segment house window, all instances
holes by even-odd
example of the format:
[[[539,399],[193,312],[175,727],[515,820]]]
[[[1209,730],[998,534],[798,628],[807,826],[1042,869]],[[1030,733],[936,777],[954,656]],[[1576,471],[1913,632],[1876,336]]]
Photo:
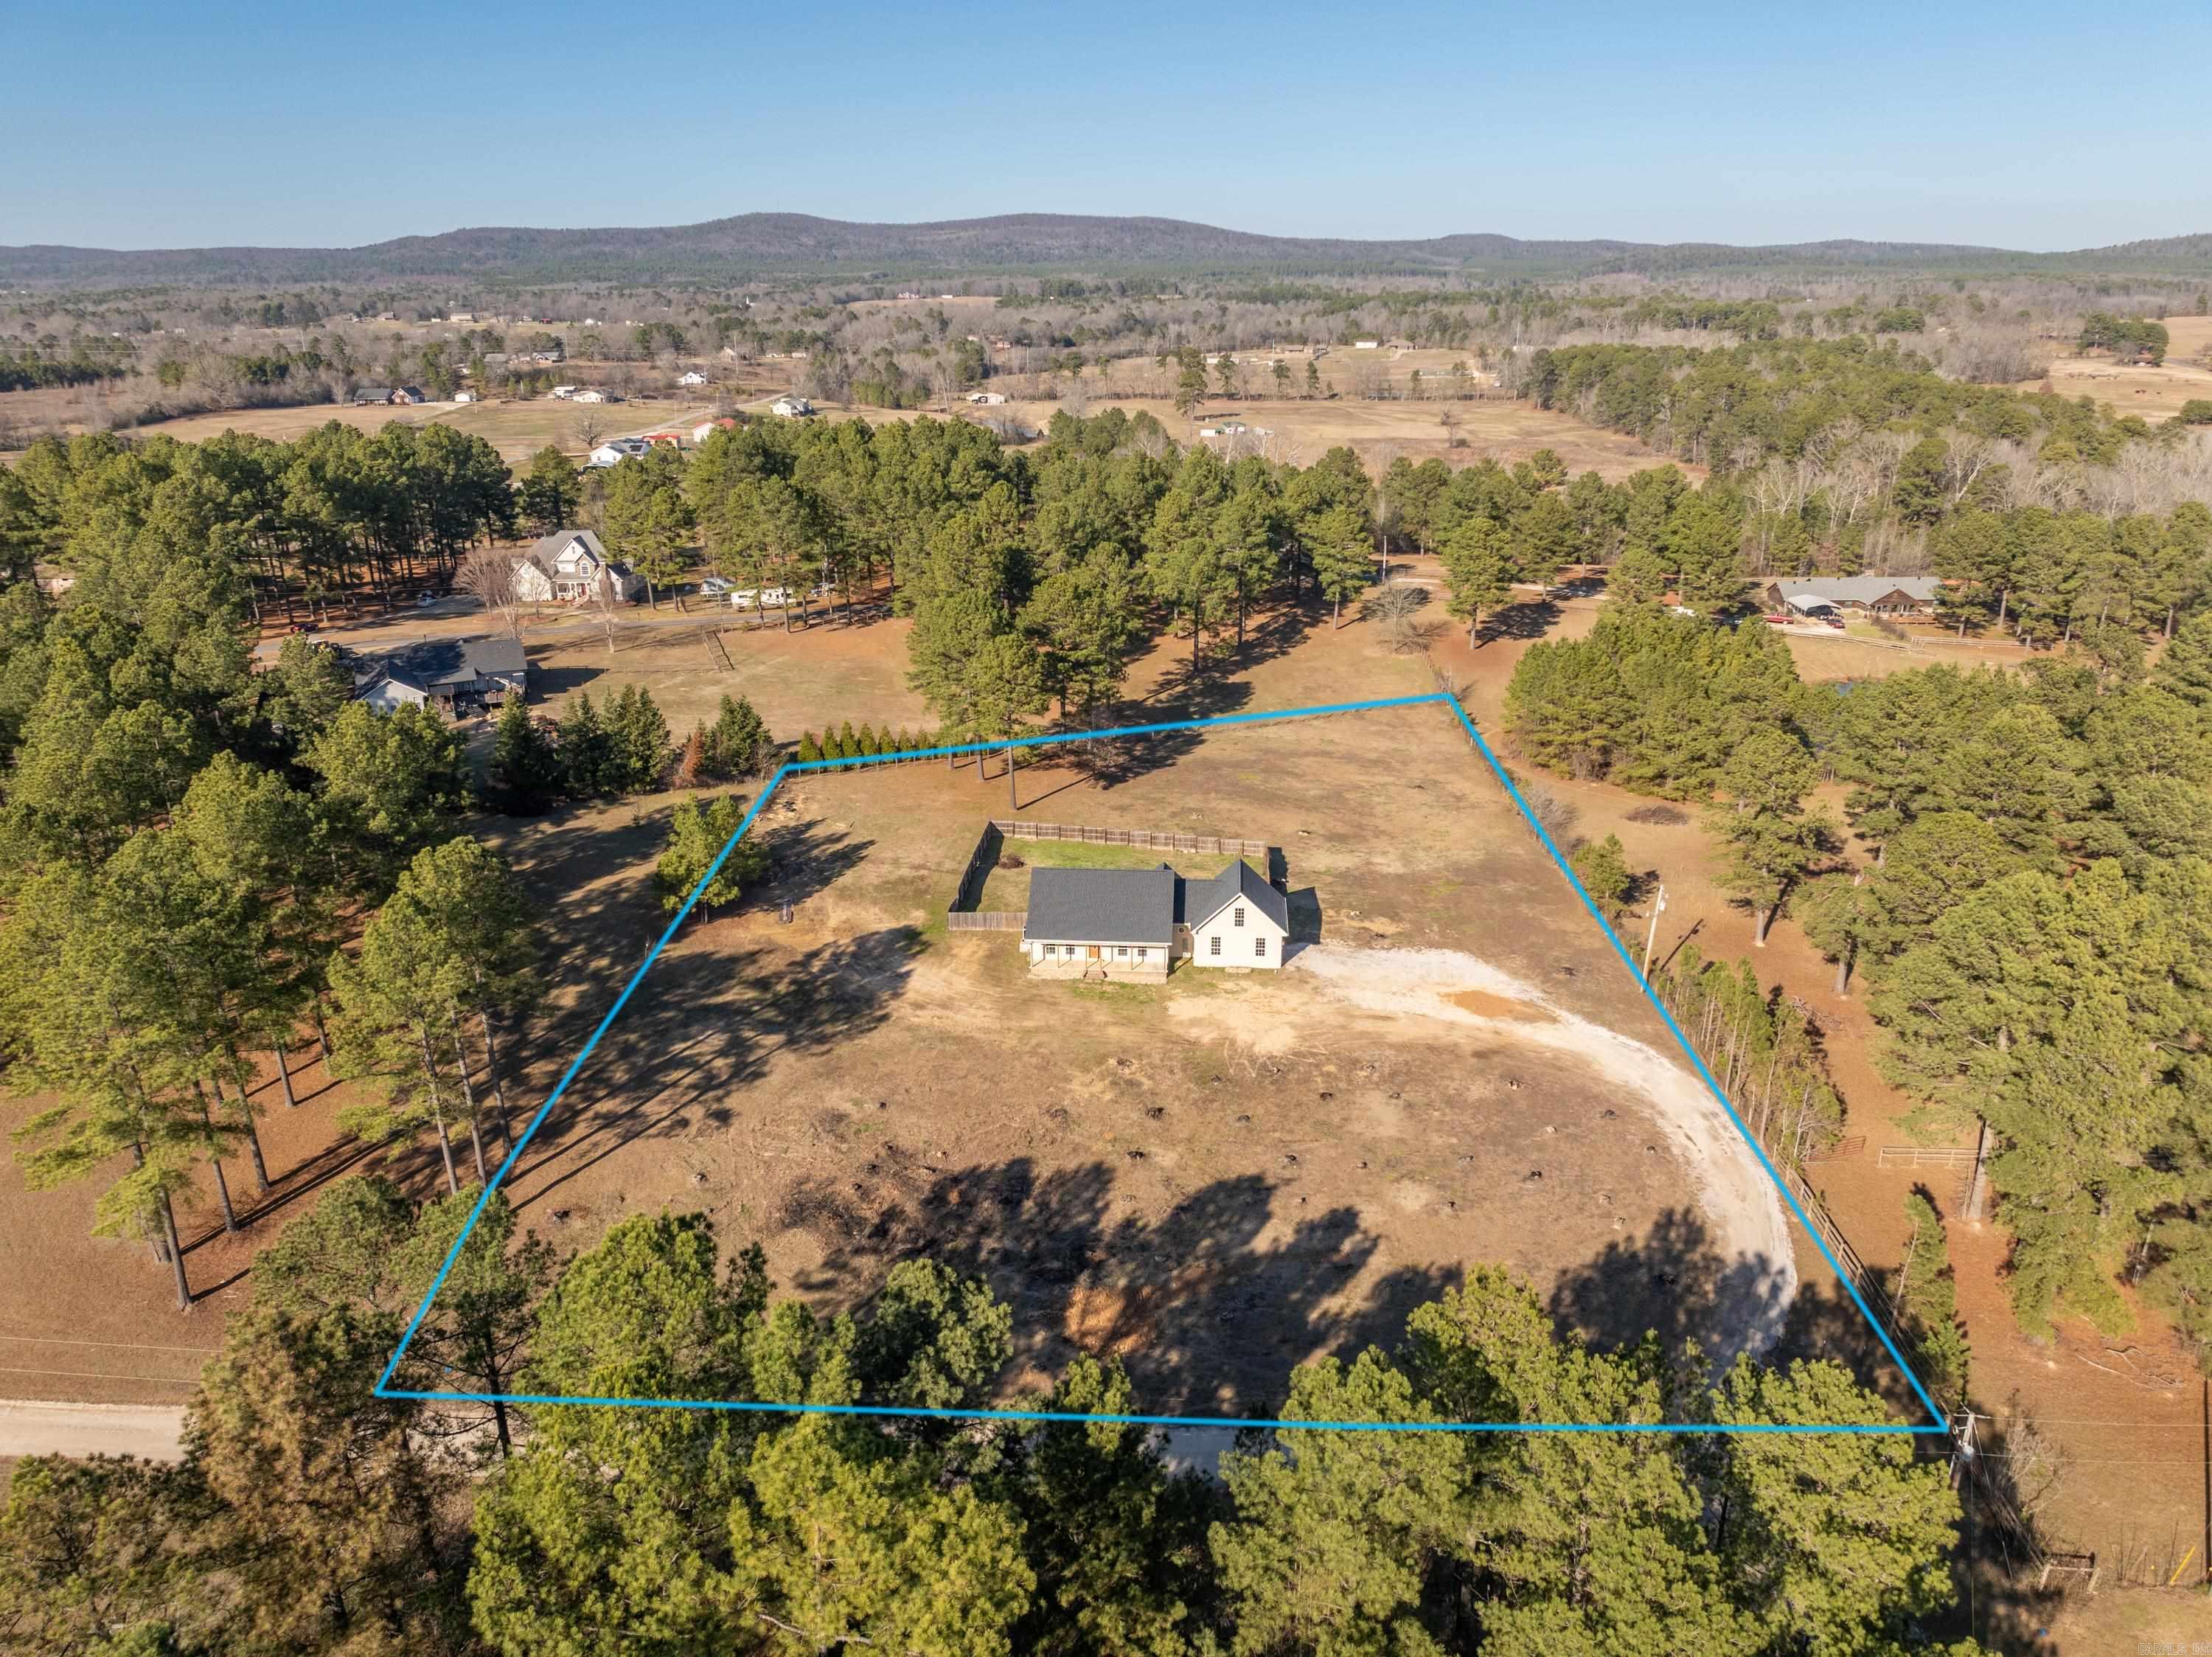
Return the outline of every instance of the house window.
[[[1221,953],[1221,938],[1218,934],[1209,937],[1209,955],[1218,957]]]
[[[1122,960],[1129,959],[1129,950],[1127,947],[1117,946],[1115,949],[1115,959]]]
[[[1134,953],[1134,959],[1138,961],[1142,962],[1148,959],[1149,951],[1143,947],[1138,947]]]
[[[1265,958],[1267,952],[1266,936],[1259,935],[1255,938],[1255,958]]]
[[[1241,929],[1245,925],[1245,909],[1241,905],[1236,907],[1233,911],[1233,923],[1235,927]]]

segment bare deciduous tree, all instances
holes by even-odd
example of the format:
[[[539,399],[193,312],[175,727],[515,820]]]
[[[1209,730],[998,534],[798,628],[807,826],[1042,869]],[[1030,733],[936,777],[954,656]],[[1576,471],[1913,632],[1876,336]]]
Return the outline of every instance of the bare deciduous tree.
[[[454,587],[478,599],[488,612],[498,615],[506,629],[518,639],[521,637],[524,602],[518,578],[519,555],[512,549],[486,545],[475,548],[461,560],[455,572]]]

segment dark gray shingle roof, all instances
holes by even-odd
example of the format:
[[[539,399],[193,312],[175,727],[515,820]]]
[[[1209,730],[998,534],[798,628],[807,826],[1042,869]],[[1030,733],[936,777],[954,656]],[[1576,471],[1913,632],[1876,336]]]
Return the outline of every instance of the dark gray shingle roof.
[[[1128,870],[1039,868],[1032,870],[1024,941],[1167,946],[1172,941],[1178,877],[1164,866],[1152,870]]]
[[[1278,926],[1288,931],[1287,899],[1241,857],[1209,880],[1183,880],[1178,919],[1194,928],[1205,923],[1228,904],[1240,899],[1267,917]]]

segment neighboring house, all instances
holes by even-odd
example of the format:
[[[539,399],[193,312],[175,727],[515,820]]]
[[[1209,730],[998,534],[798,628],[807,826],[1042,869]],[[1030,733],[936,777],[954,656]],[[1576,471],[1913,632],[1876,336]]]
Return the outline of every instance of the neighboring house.
[[[1004,405],[1008,400],[1004,393],[987,391],[979,391],[969,393],[966,399],[970,405]]]
[[[522,643],[509,634],[469,638],[427,640],[378,655],[351,656],[356,698],[382,713],[404,706],[434,706],[450,714],[496,706],[526,690],[528,663]]]
[[[651,446],[644,438],[627,437],[609,440],[592,450],[587,464],[590,467],[601,468],[617,466],[624,459],[642,456],[649,452]]]
[[[1765,588],[1765,600],[1770,611],[1814,614],[1822,610],[1846,611],[1887,618],[1929,615],[1944,583],[1939,577],[1860,576],[1820,577],[1772,581]]]
[[[363,387],[356,389],[350,400],[354,405],[388,405],[394,400],[393,388],[377,387]]]
[[[693,428],[691,436],[694,444],[703,444],[717,429],[733,429],[738,428],[740,423],[732,417],[722,417],[702,421]]]
[[[600,389],[592,388],[572,392],[569,400],[584,404],[605,404],[620,400],[617,396]]]
[[[71,589],[76,583],[76,575],[55,566],[42,563],[33,563],[33,576],[38,589],[51,598],[57,598]]]
[[[1360,339],[1353,341],[1353,349],[1365,350],[1380,349],[1382,342],[1376,339]]]
[[[1034,868],[1022,942],[1033,975],[1164,982],[1177,959],[1213,967],[1273,970],[1281,966],[1289,937],[1287,899],[1241,858],[1209,880],[1185,880],[1165,863],[1149,870]]]
[[[643,589],[643,582],[627,565],[611,558],[593,531],[568,528],[540,539],[516,564],[516,594],[526,602],[587,600],[595,595],[604,572],[617,602],[632,601]]]
[[[681,448],[684,435],[678,431],[663,429],[647,432],[642,435],[641,441],[652,447]]]
[[[475,403],[479,400],[479,394],[473,390],[461,389],[455,392],[452,399],[456,404]]]
[[[708,383],[708,376],[702,372],[695,369],[688,371],[680,376],[678,384],[684,387],[695,387],[702,386]]]
[[[396,405],[420,405],[428,400],[421,388],[410,386],[394,388],[390,394],[389,401]]]
[[[812,415],[815,411],[812,405],[805,399],[792,395],[777,398],[770,405],[773,413],[784,417],[803,417]]]
[[[551,388],[550,394],[554,399],[567,400],[574,399],[579,389],[575,385],[556,385]]]

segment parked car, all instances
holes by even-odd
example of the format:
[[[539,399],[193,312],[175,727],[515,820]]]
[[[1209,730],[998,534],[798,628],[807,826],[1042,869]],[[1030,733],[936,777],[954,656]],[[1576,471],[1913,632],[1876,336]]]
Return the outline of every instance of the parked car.
[[[415,606],[420,608],[431,606],[438,601],[435,593],[425,590],[418,593],[414,600]]]
[[[829,601],[835,597],[835,589],[830,583],[823,582],[817,585],[809,591],[807,597],[811,601]]]

